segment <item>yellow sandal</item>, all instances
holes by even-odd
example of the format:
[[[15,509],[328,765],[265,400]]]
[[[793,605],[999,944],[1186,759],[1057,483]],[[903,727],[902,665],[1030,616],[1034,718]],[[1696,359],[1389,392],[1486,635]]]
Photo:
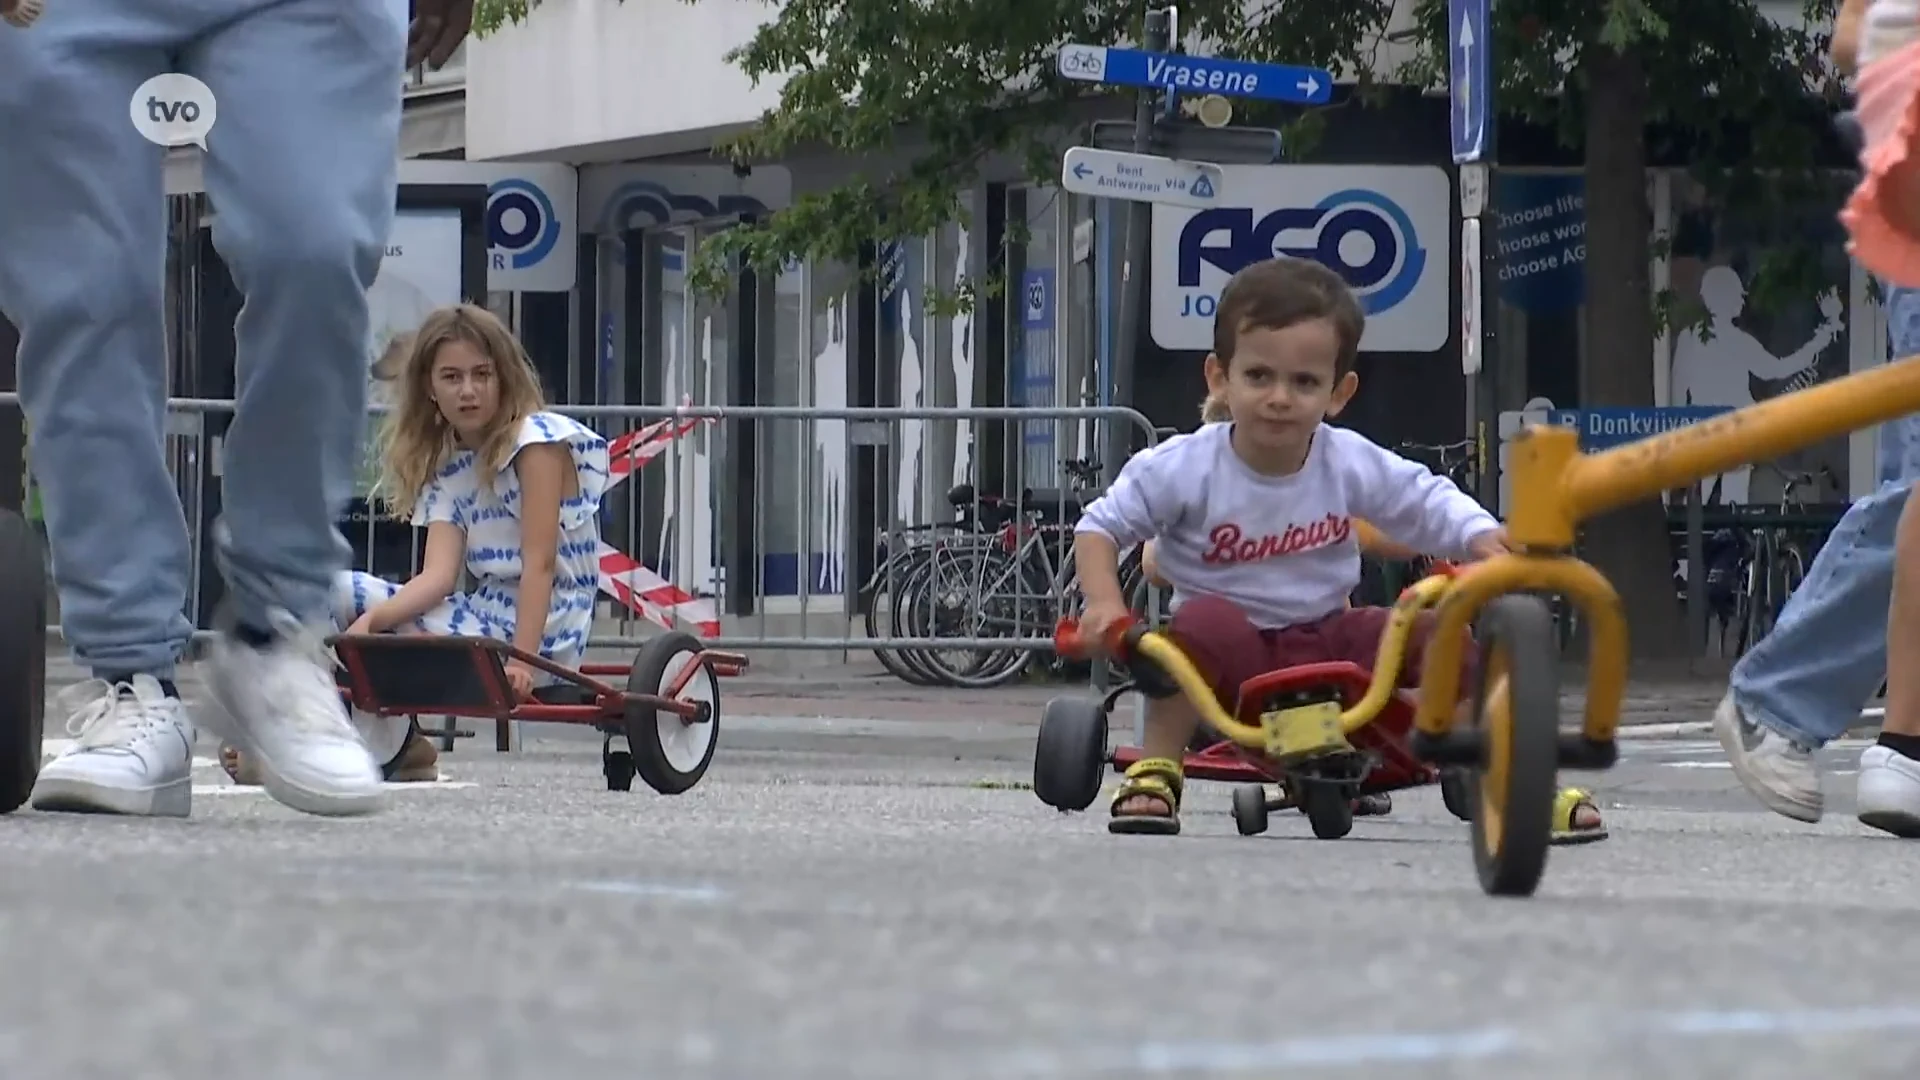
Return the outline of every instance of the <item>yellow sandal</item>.
[[[1116,834],[1176,835],[1180,832],[1179,809],[1184,786],[1181,762],[1162,758],[1145,758],[1129,767],[1113,797],[1109,831]],[[1126,802],[1139,796],[1157,799],[1164,807],[1164,813],[1143,812],[1121,813],[1119,807]]]
[[[1597,816],[1600,812],[1590,793],[1577,787],[1562,788],[1554,802],[1551,844],[1563,846],[1591,843],[1606,839],[1609,834],[1604,821],[1590,828],[1576,827],[1575,819],[1581,808],[1591,809]]]

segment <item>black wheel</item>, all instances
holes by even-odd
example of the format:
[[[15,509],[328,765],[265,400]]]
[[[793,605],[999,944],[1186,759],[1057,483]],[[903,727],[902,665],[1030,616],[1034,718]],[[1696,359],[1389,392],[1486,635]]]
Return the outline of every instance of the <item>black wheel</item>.
[[[28,802],[41,764],[45,689],[47,584],[45,553],[39,535],[19,513],[0,510],[0,813],[10,813]]]
[[[1303,792],[1302,805],[1316,838],[1327,840],[1343,838],[1351,832],[1354,822],[1353,797],[1344,784],[1318,781],[1308,779],[1301,786]]]
[[[1473,816],[1472,807],[1477,794],[1474,789],[1470,774],[1462,769],[1450,767],[1442,770],[1439,782],[1443,802],[1447,810],[1461,821],[1471,821]]]
[[[1558,769],[1558,664],[1553,645],[1553,620],[1548,604],[1535,596],[1510,595],[1495,599],[1484,610],[1476,637],[1483,647],[1473,715],[1483,740],[1482,761],[1470,775],[1472,836],[1476,869],[1484,891],[1493,896],[1531,896],[1543,875],[1549,849]]]
[[[705,774],[715,753],[720,714],[718,680],[712,669],[697,659],[704,646],[688,633],[675,631],[647,640],[637,655],[626,686],[629,693],[666,697],[690,664],[699,668],[673,698],[703,706],[704,718],[690,723],[674,713],[641,704],[628,704],[623,727],[637,772],[648,785],[661,794],[680,794],[692,788]]]
[[[1244,836],[1260,835],[1267,830],[1269,811],[1265,787],[1260,784],[1243,784],[1235,787],[1232,793],[1232,815],[1239,833]]]
[[[623,792],[630,791],[636,770],[632,754],[628,751],[607,749],[603,753],[603,770],[609,791]]]
[[[1034,792],[1045,804],[1063,811],[1084,811],[1098,798],[1107,763],[1108,718],[1098,702],[1074,696],[1051,699],[1046,705],[1037,738],[1034,763]]]

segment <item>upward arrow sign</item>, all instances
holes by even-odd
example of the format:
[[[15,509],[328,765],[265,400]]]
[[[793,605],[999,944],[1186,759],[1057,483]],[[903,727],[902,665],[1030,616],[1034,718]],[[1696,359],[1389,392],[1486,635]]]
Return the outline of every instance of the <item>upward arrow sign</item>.
[[[1495,44],[1488,28],[1488,9],[1492,0],[1448,0],[1447,26],[1453,31],[1448,52],[1450,94],[1454,103],[1451,119],[1453,159],[1458,163],[1477,161],[1483,156],[1494,129],[1493,100],[1497,88],[1491,72],[1479,68],[1490,65]]]
[[[1462,54],[1462,70],[1458,77],[1460,107],[1466,115],[1464,118],[1468,124],[1472,124],[1472,51],[1475,40],[1470,17],[1463,12],[1460,25],[1459,43]]]

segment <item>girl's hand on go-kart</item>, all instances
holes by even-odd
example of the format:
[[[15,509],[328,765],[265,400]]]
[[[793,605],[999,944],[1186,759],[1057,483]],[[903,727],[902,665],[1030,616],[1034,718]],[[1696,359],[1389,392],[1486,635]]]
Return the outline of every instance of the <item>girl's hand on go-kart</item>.
[[[517,700],[523,702],[531,699],[534,686],[534,672],[530,666],[515,659],[505,664],[505,673]]]
[[[346,634],[371,634],[379,632],[374,629],[371,612],[370,611],[356,618],[345,630]]]
[[[1473,538],[1468,545],[1468,549],[1475,559],[1487,559],[1510,553],[1507,532],[1503,527],[1485,532]]]
[[[1079,633],[1083,648],[1091,655],[1105,656],[1108,651],[1108,637],[1114,627],[1123,624],[1132,618],[1132,614],[1124,602],[1090,600],[1079,620]]]

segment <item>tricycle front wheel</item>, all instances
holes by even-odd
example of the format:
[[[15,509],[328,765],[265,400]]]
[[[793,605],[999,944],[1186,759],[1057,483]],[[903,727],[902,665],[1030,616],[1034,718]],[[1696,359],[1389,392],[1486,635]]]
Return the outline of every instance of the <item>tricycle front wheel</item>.
[[[1085,811],[1098,798],[1107,764],[1108,718],[1099,702],[1079,697],[1063,697],[1050,700],[1045,707],[1036,743],[1033,780],[1034,790],[1043,803],[1064,812]]]
[[[1476,871],[1484,891],[1495,896],[1532,896],[1543,875],[1551,840],[1559,758],[1558,661],[1554,623],[1550,609],[1542,599],[1524,594],[1497,598],[1486,607],[1477,637],[1485,643],[1473,715],[1481,735],[1481,763],[1470,773],[1472,834]]]

